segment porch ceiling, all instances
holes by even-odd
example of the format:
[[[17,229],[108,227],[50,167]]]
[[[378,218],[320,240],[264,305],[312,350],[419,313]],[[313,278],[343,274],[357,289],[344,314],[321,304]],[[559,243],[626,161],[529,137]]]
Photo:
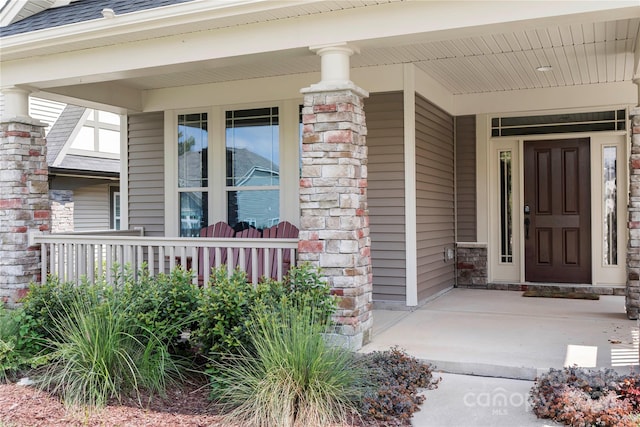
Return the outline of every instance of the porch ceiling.
[[[353,68],[396,64],[413,63],[454,95],[618,82],[631,81],[634,71],[634,56],[640,25],[640,18],[566,25],[559,25],[435,41],[417,42],[377,47],[375,42],[368,41],[352,59]],[[143,90],[181,86],[187,84],[201,84],[320,71],[320,59],[310,51],[281,54],[275,61],[273,54],[266,58],[248,58],[240,63],[219,66],[214,63],[199,63],[191,69],[157,75],[122,79],[124,85]],[[545,72],[535,71],[538,66],[551,66],[552,70]]]

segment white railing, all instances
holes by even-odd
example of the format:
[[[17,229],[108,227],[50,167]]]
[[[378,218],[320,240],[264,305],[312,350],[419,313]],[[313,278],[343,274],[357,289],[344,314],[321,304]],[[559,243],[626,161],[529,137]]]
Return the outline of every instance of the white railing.
[[[237,268],[247,272],[249,280],[255,284],[264,276],[281,280],[290,266],[295,265],[298,243],[298,239],[270,238],[206,238],[202,237],[186,238],[146,237],[114,235],[110,233],[88,235],[75,233],[71,234],[43,234],[32,236],[32,243],[41,245],[42,277],[43,283],[49,274],[66,281],[78,282],[84,278],[92,282],[98,277],[105,277],[110,284],[117,274],[123,275],[126,266],[135,274],[144,268],[148,270],[150,275],[170,272],[179,266],[186,270],[191,269],[194,273],[193,282],[207,286],[211,272],[210,268],[199,268],[199,262],[204,266],[221,267],[223,259],[229,275]]]

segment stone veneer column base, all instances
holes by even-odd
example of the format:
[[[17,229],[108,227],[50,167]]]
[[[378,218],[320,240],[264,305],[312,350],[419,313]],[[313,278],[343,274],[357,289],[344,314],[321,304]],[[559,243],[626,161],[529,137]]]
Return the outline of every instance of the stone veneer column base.
[[[40,248],[28,246],[28,233],[32,231],[48,231],[50,226],[50,211],[48,193],[48,169],[46,161],[46,146],[44,136],[44,124],[32,119],[20,117],[0,123],[0,211],[0,300],[10,306],[15,306],[26,293],[31,282],[40,280]]]
[[[629,166],[629,179],[628,232],[627,271],[627,279],[625,301],[627,315],[629,319],[638,319],[640,308],[640,107],[636,107],[630,111],[631,125],[631,148]]]
[[[486,289],[488,282],[487,259],[487,243],[460,242],[456,244],[457,259],[456,270],[457,278],[456,287],[473,288],[481,288]]]
[[[300,185],[300,223],[299,262],[308,262],[318,267],[340,302],[335,317],[338,326],[336,333],[332,338],[334,342],[351,349],[358,349],[369,341],[373,321],[372,314],[372,276],[367,195],[367,148],[365,144],[366,126],[362,100],[367,93],[351,84],[341,86],[316,85],[304,90],[302,165]]]

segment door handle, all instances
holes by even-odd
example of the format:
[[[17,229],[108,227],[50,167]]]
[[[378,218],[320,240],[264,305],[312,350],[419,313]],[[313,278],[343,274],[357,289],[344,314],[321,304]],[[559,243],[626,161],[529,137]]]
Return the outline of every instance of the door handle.
[[[524,219],[525,233],[525,239],[529,240],[529,234],[530,220],[528,217]]]

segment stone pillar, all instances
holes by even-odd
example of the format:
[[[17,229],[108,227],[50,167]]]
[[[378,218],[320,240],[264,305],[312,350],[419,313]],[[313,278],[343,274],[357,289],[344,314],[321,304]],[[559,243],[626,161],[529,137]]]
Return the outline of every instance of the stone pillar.
[[[28,247],[28,234],[33,231],[49,231],[50,213],[48,191],[48,170],[46,160],[46,148],[44,136],[44,124],[28,117],[28,91],[13,88],[2,92],[5,96],[5,111],[0,123],[0,300],[12,307],[26,293],[29,283],[40,279],[40,247]]]
[[[626,298],[626,311],[629,319],[638,319],[640,308],[640,106],[630,110],[631,143],[630,148],[629,176],[630,181],[629,185],[628,228],[627,275]]]
[[[300,225],[299,262],[309,262],[318,267],[339,300],[339,308],[335,318],[338,325],[336,339],[342,346],[357,350],[369,341],[372,324],[372,275],[367,197],[367,148],[365,144],[366,126],[362,100],[369,94],[349,81],[348,62],[353,50],[344,46],[318,48],[317,53],[323,57],[321,82],[304,89],[302,165],[300,188]]]

